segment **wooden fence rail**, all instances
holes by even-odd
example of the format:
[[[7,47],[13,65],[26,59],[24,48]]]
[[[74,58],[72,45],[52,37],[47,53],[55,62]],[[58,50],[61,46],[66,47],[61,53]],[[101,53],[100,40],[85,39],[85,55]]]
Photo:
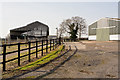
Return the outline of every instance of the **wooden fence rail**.
[[[11,44],[8,44],[0,45],[1,48],[2,46],[3,50],[3,51],[1,55],[3,56],[3,61],[1,62],[3,65],[3,71],[7,70],[6,69],[6,63],[9,62],[13,61],[17,59],[18,59],[18,66],[20,66],[20,58],[27,56],[28,56],[28,60],[30,63],[31,59],[31,54],[35,54],[36,52],[36,58],[38,58],[38,52],[42,51],[41,52],[42,57],[43,55],[43,51],[46,49],[46,53],[48,53],[48,49],[50,48],[50,52],[51,51],[53,46],[53,51],[56,47],[56,46],[61,44],[61,40],[59,39],[51,39],[49,40],[45,40],[39,41],[29,42],[31,41],[22,43]],[[17,52],[18,53],[18,57],[17,58],[9,59],[11,60],[6,60],[6,55],[9,54],[16,53]],[[18,49],[14,51],[9,52],[5,51],[7,50],[6,47],[9,46],[16,46],[17,44]],[[20,56],[21,52],[22,51],[26,51],[24,50],[28,50],[28,54],[27,54]],[[21,45],[25,45],[24,44],[28,45],[28,48],[25,48],[21,49]],[[36,45],[32,47],[31,44],[31,43],[35,43]],[[40,42],[42,42],[42,44],[40,45],[37,44]],[[39,50],[38,51],[38,47],[43,47]],[[30,51],[33,49],[35,49],[35,52]],[[45,46],[46,48],[44,48]],[[49,44],[49,47],[48,46]]]

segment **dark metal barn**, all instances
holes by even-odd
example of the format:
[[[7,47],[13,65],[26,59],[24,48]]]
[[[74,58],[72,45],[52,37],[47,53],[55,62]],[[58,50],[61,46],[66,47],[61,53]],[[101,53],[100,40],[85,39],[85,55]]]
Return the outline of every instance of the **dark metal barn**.
[[[15,39],[20,38],[18,39],[31,38],[29,39],[36,38],[47,38],[49,34],[49,27],[47,25],[37,21],[34,22],[22,27],[10,30],[10,35],[11,39]]]

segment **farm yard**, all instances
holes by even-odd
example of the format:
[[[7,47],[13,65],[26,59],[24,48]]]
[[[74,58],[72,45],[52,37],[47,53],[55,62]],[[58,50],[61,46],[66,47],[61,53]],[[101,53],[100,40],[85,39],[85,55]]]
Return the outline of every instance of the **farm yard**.
[[[118,78],[118,42],[116,41],[89,41],[85,40],[87,41],[73,42],[66,42],[64,43],[65,47],[64,51],[63,49],[59,47],[52,51],[46,55],[46,59],[45,57],[37,59],[34,60],[34,58],[33,58],[33,62],[30,62],[28,65],[24,66],[23,65],[17,68],[13,69],[13,71],[11,70],[3,72],[3,78],[8,78],[12,79],[21,78],[19,79],[24,78],[28,79],[33,78],[37,79],[42,78]],[[58,53],[55,53],[55,51],[58,51]],[[59,51],[59,49],[61,50],[63,51]]]
[[[93,1],[87,2],[75,1],[63,0],[66,2],[60,1],[47,1],[43,2],[39,1],[32,1],[32,2],[28,0],[24,2],[18,1],[12,1],[6,2],[6,0],[1,2],[0,10],[2,14],[1,17],[0,42],[0,79],[11,80],[50,80],[48,79],[55,80],[53,79],[60,80],[67,80],[71,79],[84,80],[90,79],[91,80],[110,80],[115,79],[115,80],[120,78],[119,57],[120,57],[119,53],[120,51],[119,47],[120,39],[120,19],[116,13],[119,12],[119,6],[118,2],[108,2],[110,1],[105,2],[99,1],[101,2],[91,2]]]
[[[116,41],[102,41],[104,42],[96,41],[84,41],[80,42],[66,43],[66,45],[70,45],[73,46],[73,50],[76,45],[78,49],[75,55],[67,62],[54,72],[51,74],[45,77],[46,78],[118,78],[118,42]]]

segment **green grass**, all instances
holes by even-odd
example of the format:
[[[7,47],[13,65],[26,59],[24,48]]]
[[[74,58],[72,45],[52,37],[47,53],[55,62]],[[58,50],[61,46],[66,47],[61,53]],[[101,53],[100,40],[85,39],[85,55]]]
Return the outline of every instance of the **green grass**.
[[[53,51],[49,54],[48,54],[40,59],[25,66],[17,68],[20,70],[25,70],[29,68],[37,66],[39,64],[43,64],[48,62],[53,59],[57,57],[59,53],[63,50],[64,46],[62,45],[60,46],[59,46],[57,50]]]
[[[37,76],[30,76],[28,77],[24,77],[26,78],[35,78]],[[27,80],[29,79],[25,79]]]

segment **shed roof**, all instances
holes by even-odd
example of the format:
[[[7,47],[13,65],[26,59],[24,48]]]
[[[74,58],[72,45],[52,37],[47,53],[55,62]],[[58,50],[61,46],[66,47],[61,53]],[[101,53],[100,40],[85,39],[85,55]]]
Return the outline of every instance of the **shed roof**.
[[[9,30],[12,31],[30,31],[34,29],[36,27],[40,27],[40,25],[45,25],[43,26],[48,28],[48,26],[47,25],[42,23],[38,21],[36,21],[34,22],[29,24],[25,26],[13,29]]]

